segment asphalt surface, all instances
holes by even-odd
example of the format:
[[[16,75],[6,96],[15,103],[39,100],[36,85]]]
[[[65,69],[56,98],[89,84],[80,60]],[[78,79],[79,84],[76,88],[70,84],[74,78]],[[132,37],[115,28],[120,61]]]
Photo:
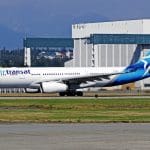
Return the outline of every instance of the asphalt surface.
[[[0,150],[150,150],[150,124],[126,124],[119,123],[115,124],[0,124]]]

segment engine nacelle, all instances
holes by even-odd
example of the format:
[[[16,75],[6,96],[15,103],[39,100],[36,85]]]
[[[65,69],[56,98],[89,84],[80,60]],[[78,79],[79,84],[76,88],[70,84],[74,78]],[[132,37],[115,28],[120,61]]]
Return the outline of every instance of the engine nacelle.
[[[27,93],[39,93],[41,91],[38,89],[26,88],[25,91]]]
[[[42,83],[42,88],[44,93],[48,93],[59,92],[63,92],[67,90],[68,88],[68,86],[66,84],[54,82],[46,82]]]

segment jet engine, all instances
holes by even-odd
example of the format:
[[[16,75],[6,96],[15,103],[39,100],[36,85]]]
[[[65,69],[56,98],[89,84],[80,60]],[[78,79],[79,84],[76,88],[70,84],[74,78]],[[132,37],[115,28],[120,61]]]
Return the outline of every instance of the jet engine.
[[[51,82],[43,82],[42,84],[42,88],[44,93],[48,93],[59,92],[63,92],[67,90],[68,88],[68,86],[67,85],[63,83]]]
[[[38,89],[26,88],[25,91],[27,93],[39,93],[41,91]]]

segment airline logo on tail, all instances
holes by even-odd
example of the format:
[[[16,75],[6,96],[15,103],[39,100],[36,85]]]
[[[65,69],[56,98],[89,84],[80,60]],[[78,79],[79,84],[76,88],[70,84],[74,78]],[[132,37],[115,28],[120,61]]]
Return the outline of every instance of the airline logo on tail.
[[[150,72],[150,66],[146,60],[142,60],[140,61],[144,63],[144,68],[145,72],[143,76],[144,77],[146,75],[148,75],[146,74]]]
[[[148,52],[148,54],[141,60],[140,60],[143,64],[144,62],[144,68],[142,68],[146,71],[145,72],[143,75],[144,78],[149,72],[150,74],[150,59],[149,61],[150,57],[150,52]]]

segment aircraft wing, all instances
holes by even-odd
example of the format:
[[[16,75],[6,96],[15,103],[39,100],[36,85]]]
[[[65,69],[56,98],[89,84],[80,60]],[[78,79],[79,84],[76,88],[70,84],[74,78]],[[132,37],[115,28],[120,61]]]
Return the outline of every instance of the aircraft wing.
[[[118,73],[112,73],[108,74],[110,73],[106,74],[92,74],[87,76],[83,76],[71,78],[62,79],[63,82],[68,83],[77,83],[75,84],[83,83],[89,81],[93,81],[97,80],[101,81],[105,79],[108,80],[110,79],[110,76],[114,75],[125,74],[122,72]]]

